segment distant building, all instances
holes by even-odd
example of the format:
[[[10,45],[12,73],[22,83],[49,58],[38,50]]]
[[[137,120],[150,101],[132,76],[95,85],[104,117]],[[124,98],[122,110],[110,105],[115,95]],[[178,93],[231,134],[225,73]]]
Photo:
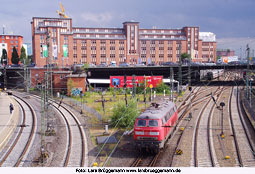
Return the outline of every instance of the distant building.
[[[7,35],[3,34],[5,35],[0,35],[0,52],[1,52],[0,54],[2,55],[2,49],[6,49],[8,57],[8,64],[11,64],[11,59],[12,55],[13,47],[15,47],[17,51],[19,56],[20,56],[22,44],[23,44],[23,36],[17,35]]]
[[[30,43],[24,43],[23,45],[26,50],[26,54],[27,56],[32,55],[32,44]]]
[[[224,57],[235,56],[235,51],[228,49],[220,49],[222,50],[217,50],[217,57],[220,56],[220,57]]]
[[[216,62],[216,35],[214,33],[208,32],[200,32],[199,35],[199,39],[202,40],[202,58],[203,62]]]
[[[70,66],[74,64],[83,64],[85,63],[97,65],[103,63],[109,64],[114,61],[118,65],[122,63],[137,64],[143,62],[148,64],[150,63],[161,64],[165,62],[177,62],[182,53],[187,53],[191,55],[192,61],[201,62],[216,61],[216,39],[215,34],[211,33],[208,36],[214,38],[207,40],[204,35],[199,32],[199,27],[184,27],[180,29],[141,29],[139,22],[130,21],[124,22],[122,28],[99,28],[77,27],[72,27],[72,18],[55,18],[33,17],[32,23],[32,42],[34,62],[40,67],[44,66],[46,63],[46,58],[50,52],[51,63],[60,66]],[[51,45],[51,50],[49,50],[47,45]]]
[[[27,56],[27,45],[25,44],[21,45],[24,47],[26,56]]]

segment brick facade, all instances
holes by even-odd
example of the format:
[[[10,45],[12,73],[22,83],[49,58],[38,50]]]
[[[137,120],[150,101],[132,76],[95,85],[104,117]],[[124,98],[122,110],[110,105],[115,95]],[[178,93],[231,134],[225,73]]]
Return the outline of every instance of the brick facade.
[[[70,96],[72,92],[72,90],[78,89],[78,91],[82,91],[83,95],[85,93],[86,89],[86,75],[84,74],[76,74],[71,75],[68,75],[67,78],[67,92],[68,96]],[[72,81],[71,84],[70,86],[70,81]],[[75,95],[74,93],[73,95]]]
[[[74,64],[82,64],[86,63],[91,64],[99,64],[103,63],[110,64],[111,61],[116,61],[117,65],[125,62],[131,64],[135,64],[143,62],[148,64],[149,63],[161,64],[170,61],[175,62],[179,61],[180,54],[187,53],[191,55],[193,61],[200,62],[216,61],[216,40],[214,34],[214,40],[207,41],[200,38],[199,27],[184,27],[180,29],[141,29],[139,22],[124,22],[122,28],[98,28],[72,27],[72,18],[44,18],[34,17],[32,23],[32,33],[34,57],[34,62],[40,67],[46,65],[46,59],[43,55],[43,45],[51,44],[51,46],[55,45],[57,48],[56,58],[52,58],[51,62],[59,66],[70,66]],[[63,49],[63,45],[67,45],[68,49],[68,56],[64,58]],[[208,48],[207,42],[209,42],[209,51],[202,51]],[[51,37],[47,41],[47,35]],[[53,48],[51,52],[53,57]],[[213,47],[211,51],[211,46]]]
[[[8,64],[12,64],[11,61],[12,54],[13,48],[14,47],[15,47],[17,51],[19,56],[20,56],[21,50],[23,43],[23,36],[17,35],[0,35],[0,44],[7,44],[7,51],[6,49],[8,58]],[[2,48],[0,51],[1,51],[0,55],[2,55]]]

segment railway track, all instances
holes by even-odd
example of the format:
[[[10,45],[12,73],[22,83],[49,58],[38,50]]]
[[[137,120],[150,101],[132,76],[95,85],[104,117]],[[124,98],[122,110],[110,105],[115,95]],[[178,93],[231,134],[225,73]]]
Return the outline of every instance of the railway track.
[[[190,150],[193,157],[189,157],[190,159],[190,163],[186,162],[185,165],[190,166],[218,166],[217,159],[216,161],[215,153],[213,149],[213,145],[211,137],[212,134],[210,130],[211,130],[210,126],[212,117],[211,113],[214,109],[214,104],[211,99],[212,94],[208,92],[211,92],[213,88],[210,88],[210,90],[201,88],[203,89],[198,90],[197,92],[191,100],[192,105],[191,109],[187,103],[187,107],[183,113],[183,120],[179,127],[183,127],[183,130],[176,133],[174,137],[176,144],[174,152],[172,158],[170,162],[170,166],[173,166],[178,165],[178,161],[176,164],[176,159],[182,159],[182,157],[177,155],[176,157],[177,151],[179,149]],[[198,123],[194,120],[196,120],[196,116],[188,115],[187,117],[187,113],[193,108],[201,108],[203,107],[205,111],[205,106],[200,105],[205,102],[207,103],[204,105],[209,105],[209,101],[210,102],[210,106],[211,108],[209,112],[207,110],[207,118],[203,118],[200,131],[199,132],[194,125],[198,125]],[[197,148],[197,144],[201,144],[200,142],[196,144],[193,137],[193,140],[192,138],[192,132],[194,132],[197,131],[197,133],[193,133],[193,136],[195,137],[195,134],[199,134],[200,132],[200,136],[203,136],[202,140],[204,145],[206,145],[206,148]],[[206,153],[203,151],[206,151],[208,160],[201,163],[196,154],[199,154],[200,157],[202,153]],[[220,91],[218,87],[216,91],[214,88],[214,94],[215,96],[219,96],[222,91],[226,90],[227,89],[222,87]],[[181,142],[188,142],[186,141],[192,142],[189,147],[191,147],[190,148],[186,148],[184,144]],[[202,150],[202,152],[196,152],[196,149]],[[186,137],[188,133],[189,137],[187,141]],[[202,93],[207,92],[207,94],[205,94]],[[193,131],[190,131],[190,127]],[[207,156],[203,155],[201,156],[206,157]],[[194,121],[189,121],[192,119]],[[185,130],[189,130],[188,132]],[[195,148],[191,148],[192,147],[196,147]],[[200,115],[202,115],[201,112]]]
[[[151,156],[146,155],[136,158],[136,159],[131,166],[132,167],[154,167],[161,153],[161,151],[155,155],[151,155]]]
[[[132,167],[151,167],[155,166],[156,163],[162,153],[163,150],[164,152],[164,149],[163,148],[160,152],[155,155],[149,156],[140,156],[137,158],[136,159],[131,166]],[[181,110],[183,111],[181,115],[179,117],[176,123],[176,125],[173,132],[175,132],[180,123],[184,118],[187,114],[189,110],[189,104],[184,105],[186,106],[181,105],[180,107],[179,105],[178,111]],[[201,88],[202,87],[196,88],[195,88],[192,93],[190,93],[185,99],[186,101],[189,97],[192,103],[194,99],[196,99],[198,95],[201,91],[200,92]],[[176,144],[179,144],[181,140],[182,135],[183,134],[179,135],[178,143]],[[200,103],[206,99],[204,99],[194,105],[196,105]],[[177,148],[179,146],[177,145],[175,150],[175,152]],[[204,93],[207,90],[203,90]],[[208,98],[208,96],[203,97],[206,98]],[[171,138],[172,134],[169,138],[170,140]],[[181,108],[183,109],[180,109]]]
[[[237,88],[232,88],[231,95],[229,102],[229,108],[231,127],[233,133],[235,148],[236,150],[237,162],[236,166],[245,167],[254,167],[255,165],[255,154],[254,149],[255,145],[253,141],[251,140],[255,133],[253,129],[253,131],[252,136],[250,133],[244,119],[244,112],[242,112],[240,103],[238,86]]]
[[[218,166],[218,162],[217,162],[212,141],[211,134],[211,123],[213,111],[215,107],[215,103],[211,100],[213,99],[208,99],[206,103],[204,104],[202,109],[198,116],[195,127],[194,128],[195,130],[194,134],[193,153],[193,165],[196,167],[214,167]],[[219,88],[218,87],[214,93],[217,93],[218,90],[223,91],[223,87]],[[217,96],[216,101],[220,98]],[[206,109],[206,108],[210,108],[211,109]],[[217,94],[220,95],[220,94],[221,93]]]
[[[50,100],[51,102],[51,106],[55,108],[62,118],[66,124],[67,136],[67,143],[64,158],[62,162],[61,163],[62,166],[67,167],[83,167],[88,166],[88,162],[86,160],[86,152],[87,154],[86,145],[86,140],[85,133],[83,129],[83,127],[80,122],[72,112],[65,107],[60,105],[56,102],[54,100]],[[40,99],[40,97],[33,95],[32,97],[37,98],[35,99]]]
[[[37,126],[36,115],[31,105],[21,98],[15,95],[15,99],[21,108],[23,117],[21,123],[17,129],[17,133],[14,137],[12,142],[9,142],[9,147],[0,159],[0,166],[9,167],[15,167],[22,166],[28,154],[32,144],[33,140],[34,139]]]

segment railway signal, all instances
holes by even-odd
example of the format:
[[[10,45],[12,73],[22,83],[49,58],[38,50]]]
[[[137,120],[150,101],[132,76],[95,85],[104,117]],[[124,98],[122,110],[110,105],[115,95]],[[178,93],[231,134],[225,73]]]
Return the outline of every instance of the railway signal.
[[[220,136],[223,138],[224,138],[223,125],[223,108],[225,105],[225,103],[223,102],[220,103],[221,108],[222,122],[222,126],[221,124],[222,128]]]
[[[189,118],[190,120],[192,117],[192,98],[190,96],[190,100],[189,107],[190,107]],[[189,91],[191,92],[192,91],[192,87],[190,85],[189,87]]]

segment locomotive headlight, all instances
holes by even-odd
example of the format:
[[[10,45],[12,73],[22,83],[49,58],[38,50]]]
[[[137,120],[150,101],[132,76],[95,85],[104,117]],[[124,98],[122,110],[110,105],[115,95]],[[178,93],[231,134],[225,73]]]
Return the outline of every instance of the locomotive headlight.
[[[142,131],[135,131],[135,134],[138,135],[144,135],[144,132]]]
[[[149,135],[159,135],[159,132],[149,132]]]

